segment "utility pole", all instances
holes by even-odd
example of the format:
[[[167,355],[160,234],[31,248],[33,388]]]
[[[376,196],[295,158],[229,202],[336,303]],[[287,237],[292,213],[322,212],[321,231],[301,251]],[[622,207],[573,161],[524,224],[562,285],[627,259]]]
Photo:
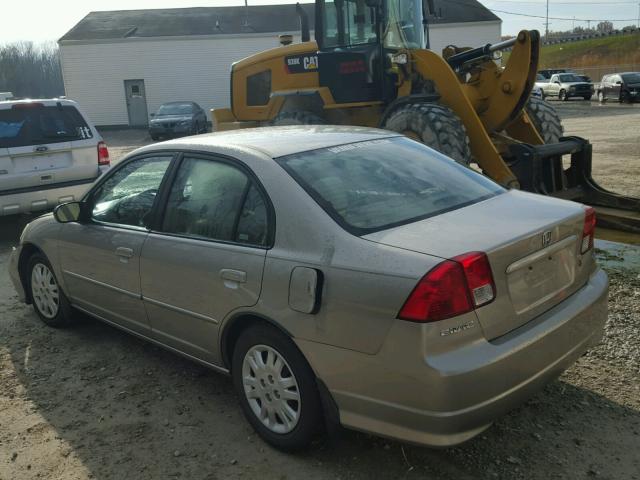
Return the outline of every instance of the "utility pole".
[[[545,40],[548,40],[549,34],[549,0],[546,0],[546,13],[545,32]]]

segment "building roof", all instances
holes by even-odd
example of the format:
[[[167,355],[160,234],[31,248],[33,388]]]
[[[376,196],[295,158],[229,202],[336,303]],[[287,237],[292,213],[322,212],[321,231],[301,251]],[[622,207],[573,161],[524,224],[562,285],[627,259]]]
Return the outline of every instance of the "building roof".
[[[247,9],[243,6],[158,9],[107,11],[91,12],[86,16],[59,40],[60,42],[73,41],[83,42],[132,38],[169,37],[234,34],[270,33],[292,32],[300,29],[300,23],[293,3],[284,5],[250,5]],[[435,0],[436,14],[430,21],[435,24],[486,21],[500,21],[497,17],[476,0]],[[314,5],[310,3],[301,4],[309,16],[310,29],[314,24]]]

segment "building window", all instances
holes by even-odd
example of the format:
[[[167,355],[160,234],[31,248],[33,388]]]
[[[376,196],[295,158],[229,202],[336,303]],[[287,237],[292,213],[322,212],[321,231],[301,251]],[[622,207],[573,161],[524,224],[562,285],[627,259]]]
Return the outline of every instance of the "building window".
[[[263,106],[268,104],[269,102],[271,90],[271,70],[267,70],[247,77],[247,106]]]

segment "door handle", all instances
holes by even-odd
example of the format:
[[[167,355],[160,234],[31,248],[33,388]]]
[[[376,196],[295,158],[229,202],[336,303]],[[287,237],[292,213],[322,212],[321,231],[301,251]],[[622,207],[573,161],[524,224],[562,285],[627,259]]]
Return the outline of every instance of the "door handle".
[[[116,255],[125,258],[130,258],[132,257],[134,253],[133,249],[125,247],[118,247],[116,250]]]
[[[243,271],[236,270],[230,269],[221,269],[220,272],[220,277],[224,280],[226,280],[238,283],[245,283],[247,274]]]

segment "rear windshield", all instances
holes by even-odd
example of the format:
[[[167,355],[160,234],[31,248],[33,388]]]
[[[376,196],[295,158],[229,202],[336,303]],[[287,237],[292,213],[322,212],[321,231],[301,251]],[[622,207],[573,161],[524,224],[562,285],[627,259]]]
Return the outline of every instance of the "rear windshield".
[[[76,108],[72,106],[31,106],[14,108],[0,110],[0,148],[6,148],[55,143],[93,138],[91,130]]]
[[[282,157],[275,160],[344,228],[357,235],[362,235],[423,219],[472,204],[504,192],[503,188],[485,177],[455,162],[449,158],[421,144],[402,137],[397,137],[338,146]]]
[[[160,106],[157,113],[159,115],[182,115],[189,114],[193,113],[193,105],[189,103],[172,103],[166,104]]]
[[[561,82],[580,82],[584,81],[583,79],[576,75],[572,74],[563,74],[558,77]]]
[[[640,83],[640,73],[631,73],[627,74],[622,74],[621,76],[623,80],[627,83],[631,84]]]

